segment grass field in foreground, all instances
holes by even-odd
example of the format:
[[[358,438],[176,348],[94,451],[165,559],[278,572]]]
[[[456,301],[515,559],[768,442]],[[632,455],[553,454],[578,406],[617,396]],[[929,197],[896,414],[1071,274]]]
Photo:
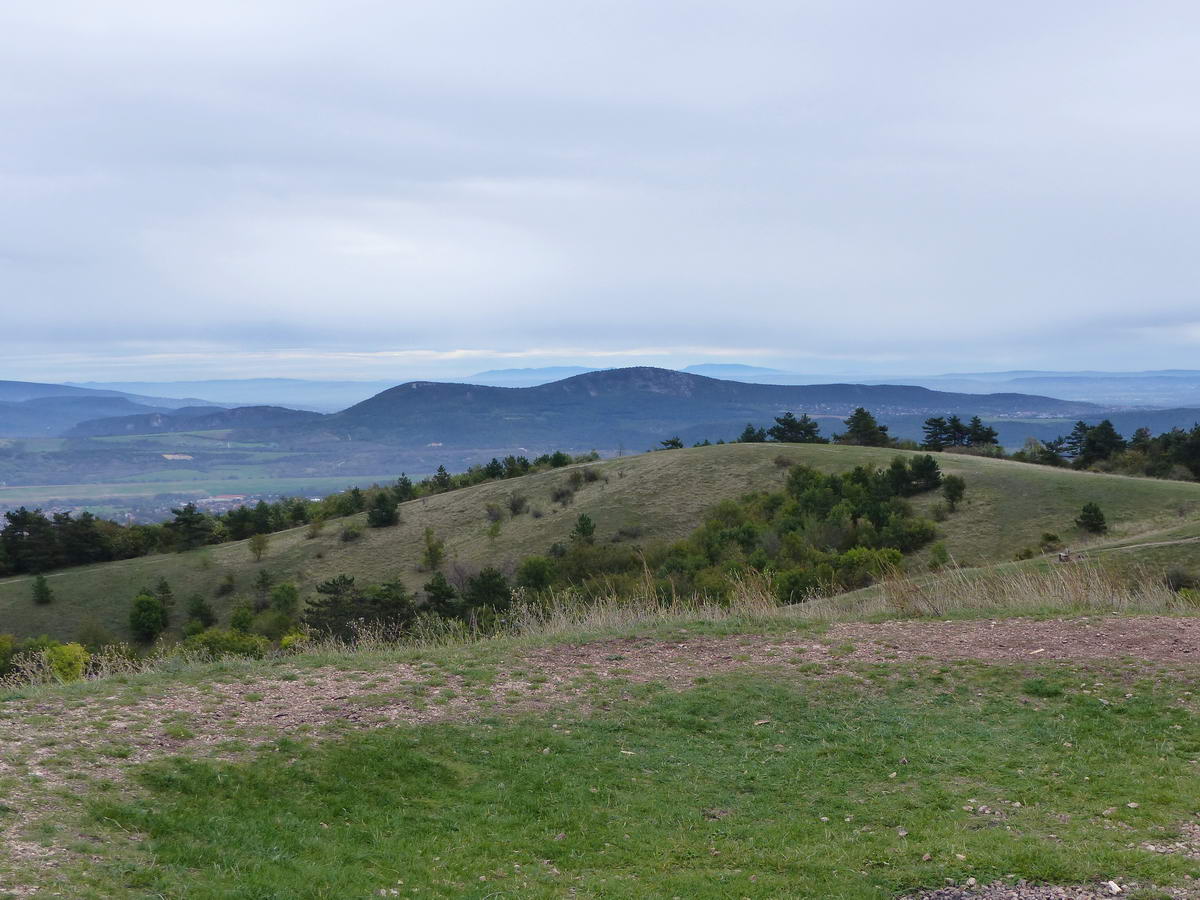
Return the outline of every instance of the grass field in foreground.
[[[62,571],[48,576],[57,600],[47,607],[35,607],[30,600],[30,578],[0,581],[0,631],[71,638],[89,618],[124,635],[130,601],[137,591],[165,576],[179,599],[198,591],[211,599],[223,618],[237,594],[216,598],[215,588],[226,575],[234,576],[238,594],[247,594],[259,568],[296,583],[307,596],[322,581],[344,572],[370,584],[397,577],[416,590],[429,578],[419,567],[424,529],[431,526],[447,543],[448,568],[494,565],[510,569],[527,555],[546,552],[555,542],[565,542],[578,514],[586,512],[597,522],[597,541],[611,540],[622,527],[636,526],[643,531],[636,543],[683,538],[715,503],[753,490],[780,490],[787,472],[776,460],[808,464],[826,471],[844,471],[861,464],[884,466],[901,451],[826,445],[734,444],[639,455],[592,464],[602,478],[582,486],[568,507],[551,502],[551,490],[565,485],[570,472],[563,469],[489,484],[402,504],[400,526],[368,530],[352,544],[339,541],[342,521],[331,521],[320,536],[309,541],[303,528],[272,535],[266,558],[256,564],[244,542]],[[1200,484],[1086,473],[962,455],[940,454],[937,458],[944,471],[965,476],[968,496],[958,512],[939,525],[940,535],[959,565],[982,565],[1012,559],[1020,549],[1037,545],[1043,531],[1054,531],[1074,548],[1152,542],[1158,534],[1200,534]],[[1083,503],[1097,501],[1108,516],[1112,532],[1103,538],[1086,537],[1072,524]],[[503,507],[512,493],[522,493],[540,514],[506,517],[497,536],[489,536],[488,503]],[[1175,558],[1200,562],[1200,543],[1155,547],[1151,561],[1165,567]],[[917,506],[927,510],[939,497],[918,497]],[[1141,550],[1121,551],[1136,560]],[[920,569],[920,556],[910,562]]]
[[[427,897],[783,897],[887,898],[915,888],[1015,876],[1062,885],[1117,877],[1162,885],[1200,874],[1196,861],[1141,850],[1140,843],[1168,841],[1200,806],[1200,724],[1186,692],[1200,690],[1195,674],[1146,674],[1144,667],[916,665],[861,666],[854,675],[783,678],[769,670],[705,679],[679,694],[644,686],[591,716],[572,708],[464,724],[386,727],[314,743],[284,739],[266,746],[251,760],[234,763],[167,758],[138,767],[137,788],[93,791],[84,823],[50,823],[40,832],[45,841],[72,839],[85,864],[59,871],[77,897],[156,896],[175,898],[404,896]]]

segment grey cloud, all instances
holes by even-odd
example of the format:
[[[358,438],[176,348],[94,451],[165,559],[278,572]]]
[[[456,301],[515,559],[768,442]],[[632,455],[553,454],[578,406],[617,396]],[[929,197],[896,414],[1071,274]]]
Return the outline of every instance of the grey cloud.
[[[466,349],[506,351],[663,349],[658,361],[696,362],[697,349],[742,349],[780,360],[888,360],[899,368],[1187,366],[1196,349],[1198,184],[1192,174],[1200,129],[1193,107],[1200,79],[1200,13],[1191,3],[1039,3],[532,2],[159,4],[128,2],[14,4],[0,12],[0,201],[8,214],[0,221],[0,377],[30,377],[30,359],[71,360],[62,378],[86,378],[122,353],[188,353],[189,375],[254,357],[260,366],[283,365],[269,351],[306,347],[318,369],[343,350]]]

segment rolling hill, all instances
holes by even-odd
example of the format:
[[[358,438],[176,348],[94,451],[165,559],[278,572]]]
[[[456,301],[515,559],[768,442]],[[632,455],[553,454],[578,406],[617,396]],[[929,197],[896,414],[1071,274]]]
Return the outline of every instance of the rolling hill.
[[[0,437],[41,437],[61,435],[81,422],[134,415],[173,415],[188,407],[203,407],[206,411],[218,406],[205,400],[153,397],[112,390],[96,390],[75,386],[32,382],[0,381]]]
[[[568,479],[562,469],[420,499],[401,506],[402,524],[392,528],[367,530],[359,540],[344,544],[339,538],[342,522],[332,521],[317,538],[307,539],[303,527],[273,535],[266,558],[255,564],[244,542],[62,571],[48,577],[57,599],[47,608],[32,605],[29,578],[0,581],[0,630],[70,637],[89,619],[123,634],[129,602],[137,591],[165,576],[180,599],[197,590],[210,598],[225,617],[234,598],[214,596],[219,581],[231,574],[243,596],[260,569],[296,583],[306,595],[320,582],[343,572],[369,583],[398,578],[417,590],[429,576],[418,570],[424,528],[430,527],[447,542],[448,571],[472,571],[489,564],[511,569],[521,559],[566,539],[579,513],[586,512],[596,521],[598,541],[614,540],[620,529],[639,528],[638,543],[679,538],[690,532],[714,503],[752,491],[777,488],[785,477],[779,459],[808,464],[825,471],[844,471],[862,463],[885,465],[898,451],[843,446],[736,444],[641,455],[593,463],[601,478],[581,487],[572,506],[563,507],[552,502],[550,492]],[[982,565],[1011,559],[1022,549],[1036,545],[1043,531],[1054,531],[1074,547],[1123,547],[1131,560],[1145,549],[1152,564],[1200,565],[1200,497],[1200,484],[1142,479],[1046,468],[970,456],[943,454],[937,457],[945,472],[961,474],[967,479],[967,502],[939,528],[946,546],[961,565]],[[538,513],[506,518],[497,536],[488,536],[487,503],[503,504],[511,493],[522,493]],[[1098,502],[1111,522],[1112,532],[1103,539],[1087,539],[1071,524],[1083,503]],[[934,497],[921,497],[917,505],[932,504]]]

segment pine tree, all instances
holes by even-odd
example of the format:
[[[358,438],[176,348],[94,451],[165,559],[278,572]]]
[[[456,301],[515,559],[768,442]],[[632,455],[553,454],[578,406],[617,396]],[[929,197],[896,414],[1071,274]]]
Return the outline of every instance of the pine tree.
[[[426,596],[426,606],[432,612],[442,617],[451,618],[460,615],[462,611],[457,592],[442,572],[436,571],[428,582],[423,586]]]
[[[844,422],[847,428],[845,433],[833,436],[837,443],[863,446],[890,446],[893,441],[889,435],[887,426],[880,425],[872,414],[862,407],[858,407]]]
[[[46,605],[52,602],[54,598],[53,591],[49,586],[45,576],[38,574],[35,579],[32,588],[32,598],[34,603],[38,605]]]
[[[818,424],[806,412],[798,419],[789,411],[780,416],[775,418],[776,424],[766,431],[772,441],[791,443],[827,443],[828,441],[820,436]]]
[[[993,428],[985,425],[977,414],[971,418],[967,426],[967,438],[970,446],[977,447],[995,445],[998,441],[998,432]]]
[[[181,550],[189,550],[207,544],[212,536],[213,522],[210,517],[203,513],[191,502],[181,508],[171,510],[175,518],[166,527],[175,535],[177,548]]]
[[[736,441],[743,443],[761,443],[766,441],[767,437],[765,429],[761,427],[757,428],[751,423],[748,422],[745,428]]]
[[[1091,502],[1084,504],[1080,516],[1074,521],[1077,526],[1086,531],[1097,534],[1106,532],[1108,528],[1105,517],[1097,503]]]
[[[937,452],[944,450],[950,443],[946,419],[942,417],[932,417],[925,420],[922,426],[924,438],[921,448],[927,450]]]
[[[492,567],[488,567],[469,579],[462,596],[464,606],[471,611],[488,610],[500,612],[511,606],[511,589],[505,576],[498,570]]]
[[[578,518],[574,527],[570,535],[570,539],[575,542],[590,544],[593,542],[595,530],[595,524],[591,517],[585,513],[581,513]]]
[[[369,527],[376,528],[388,527],[397,525],[399,521],[399,515],[394,497],[388,491],[381,491],[375,495],[367,514],[367,523]]]

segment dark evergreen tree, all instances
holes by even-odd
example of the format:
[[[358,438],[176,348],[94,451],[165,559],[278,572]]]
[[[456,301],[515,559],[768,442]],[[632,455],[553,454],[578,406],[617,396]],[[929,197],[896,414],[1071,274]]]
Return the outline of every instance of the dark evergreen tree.
[[[966,446],[969,442],[969,431],[968,426],[964,424],[958,415],[951,415],[946,420],[946,435],[949,446]]]
[[[375,494],[367,513],[367,523],[369,527],[376,528],[395,526],[400,521],[394,496],[389,491],[380,491]]]
[[[201,594],[197,593],[192,595],[188,598],[185,611],[189,621],[197,621],[204,629],[214,626],[217,621],[217,617],[212,607]]]
[[[392,489],[394,497],[399,504],[416,498],[416,490],[411,480],[406,474],[402,473],[397,480]]]
[[[662,449],[666,450],[683,448],[683,443],[680,437],[676,436],[673,436],[660,442]]]
[[[951,445],[951,441],[945,417],[932,417],[925,420],[922,427],[924,438],[921,448],[926,450],[938,452]]]
[[[571,540],[576,542],[589,544],[593,542],[595,530],[595,524],[591,517],[585,513],[581,513],[578,518],[574,527],[570,535]]]
[[[1097,425],[1086,430],[1075,463],[1080,467],[1090,466],[1097,462],[1107,460],[1127,447],[1125,439],[1118,433],[1110,420],[1106,419]]]
[[[1092,501],[1083,506],[1080,516],[1075,520],[1075,524],[1083,530],[1093,533],[1105,533],[1108,529],[1104,514],[1098,505]]]
[[[436,571],[427,583],[423,587],[426,597],[426,607],[432,612],[440,616],[448,618],[459,616],[462,611],[458,593],[442,572]]]
[[[864,446],[873,446],[877,447],[890,446],[893,442],[889,435],[887,426],[880,425],[872,414],[862,407],[858,407],[844,422],[847,429],[843,434],[835,435],[834,439],[837,443]]]
[[[761,443],[767,441],[767,434],[765,429],[761,427],[756,428],[753,424],[748,422],[745,428],[736,441],[743,443]]]
[[[316,586],[317,597],[309,600],[304,615],[304,622],[314,631],[346,639],[353,638],[352,625],[356,612],[361,605],[361,591],[357,588],[353,577],[341,574]]]
[[[505,576],[498,570],[488,566],[469,579],[462,595],[463,604],[467,611],[475,613],[485,610],[501,613],[511,605],[511,588]]]
[[[775,425],[766,431],[771,440],[779,442],[792,443],[828,443],[826,439],[820,436],[819,424],[806,413],[797,418],[789,411],[780,416],[775,418]]]
[[[38,574],[34,580],[32,588],[32,598],[34,603],[38,605],[46,605],[52,602],[54,598],[53,592],[46,580],[45,576]]]
[[[177,549],[184,551],[193,549],[207,544],[212,539],[213,521],[197,508],[194,503],[189,503],[179,509],[171,509],[175,519],[166,526],[174,535]]]
[[[975,447],[981,447],[995,445],[998,441],[998,432],[993,428],[984,424],[980,417],[976,415],[971,418],[967,426],[967,437],[969,445]]]
[[[447,471],[443,465],[439,465],[437,472],[430,478],[430,483],[435,492],[443,492],[448,491],[452,488],[453,484],[452,476]]]
[[[1062,445],[1062,453],[1070,459],[1074,460],[1082,453],[1090,427],[1082,420],[1076,422],[1071,432],[1065,437],[1060,438]]]

